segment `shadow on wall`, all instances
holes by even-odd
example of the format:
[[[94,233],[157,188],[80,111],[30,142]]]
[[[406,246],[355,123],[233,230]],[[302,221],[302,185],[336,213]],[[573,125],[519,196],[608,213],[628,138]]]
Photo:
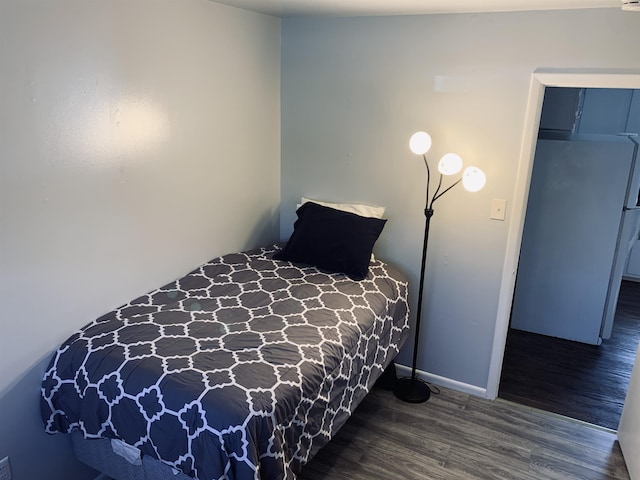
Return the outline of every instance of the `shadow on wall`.
[[[242,251],[272,244],[280,241],[279,234],[280,216],[279,209],[267,213],[258,220],[249,234],[241,249]],[[225,252],[222,254],[229,253],[234,253],[232,252]]]
[[[1,394],[0,399],[0,457],[9,456],[14,479],[29,479],[46,478],[50,480],[79,480],[96,478],[97,472],[76,460],[72,450],[70,437],[66,435],[50,435],[45,433],[40,414],[40,390],[41,380],[53,351],[25,373],[21,379]]]

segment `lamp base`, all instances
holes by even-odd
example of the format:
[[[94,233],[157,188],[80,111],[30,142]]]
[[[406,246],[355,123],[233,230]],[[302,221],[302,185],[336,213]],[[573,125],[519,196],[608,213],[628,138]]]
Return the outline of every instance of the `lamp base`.
[[[394,395],[401,400],[410,403],[422,403],[426,401],[430,398],[431,391],[428,385],[422,381],[416,378],[401,378],[396,380],[396,385],[394,389]]]

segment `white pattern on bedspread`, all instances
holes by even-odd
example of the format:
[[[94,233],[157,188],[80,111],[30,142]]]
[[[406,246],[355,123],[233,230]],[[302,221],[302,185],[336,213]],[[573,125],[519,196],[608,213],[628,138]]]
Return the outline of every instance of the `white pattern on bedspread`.
[[[79,431],[87,438],[117,438],[198,480],[295,479],[295,473],[336,433],[401,347],[408,330],[407,281],[393,268],[375,259],[365,280],[355,282],[342,274],[328,274],[312,268],[271,259],[278,246],[216,258],[180,279],[139,298],[95,320],[67,340],[56,352],[44,377],[42,388],[42,413],[47,433]]]

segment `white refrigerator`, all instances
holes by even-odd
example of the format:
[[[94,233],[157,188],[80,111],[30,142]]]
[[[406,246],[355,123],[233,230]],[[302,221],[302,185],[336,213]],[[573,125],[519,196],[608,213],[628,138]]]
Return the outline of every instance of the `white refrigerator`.
[[[640,229],[640,211],[638,204],[640,185],[640,166],[637,161],[638,143],[633,136],[566,136],[542,132],[537,143],[512,309],[511,328],[592,344],[600,344],[602,340],[610,337],[620,285],[627,257]]]

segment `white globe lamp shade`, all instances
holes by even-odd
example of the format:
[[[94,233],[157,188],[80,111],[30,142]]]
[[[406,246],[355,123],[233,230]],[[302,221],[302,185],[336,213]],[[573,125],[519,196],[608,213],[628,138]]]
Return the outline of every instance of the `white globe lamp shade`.
[[[439,162],[438,167],[439,172],[445,175],[453,175],[461,171],[463,164],[462,160],[460,156],[454,153],[447,153],[441,158]]]
[[[471,192],[476,192],[480,190],[485,186],[486,182],[486,176],[482,170],[477,167],[471,166],[466,168],[463,174],[462,178],[462,182],[465,189]]]
[[[422,155],[428,152],[431,147],[432,142],[431,138],[428,133],[420,131],[415,133],[411,136],[409,144],[412,152],[418,155]]]

